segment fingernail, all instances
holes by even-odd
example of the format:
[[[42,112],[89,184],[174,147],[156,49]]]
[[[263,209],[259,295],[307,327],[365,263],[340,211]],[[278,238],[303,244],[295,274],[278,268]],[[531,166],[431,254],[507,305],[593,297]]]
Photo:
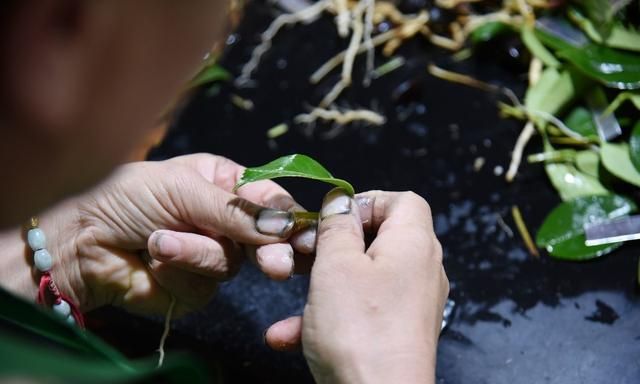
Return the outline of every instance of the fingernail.
[[[320,214],[320,218],[324,219],[330,216],[340,214],[347,214],[351,212],[351,199],[342,189],[336,188],[327,194],[324,199],[322,208]]]
[[[373,217],[373,211],[374,201],[371,197],[365,196],[358,196],[354,199],[359,208],[359,212],[361,217],[365,217],[367,219],[362,220],[363,225],[368,222],[369,218]]]
[[[266,273],[273,278],[279,279],[283,280],[291,276],[294,268],[293,251],[289,244],[270,244],[258,248],[256,252],[256,259]]]
[[[154,236],[156,236],[155,243],[157,247],[158,253],[162,256],[174,256],[180,253],[181,249],[181,244],[179,240],[172,236],[167,234],[162,233],[158,233]]]
[[[286,237],[293,228],[295,222],[292,212],[270,209],[263,209],[258,214],[256,221],[256,229],[261,233],[265,235],[273,235],[281,237]]]
[[[294,246],[298,252],[305,253],[305,254],[313,252],[315,248],[316,239],[317,227],[311,227],[296,233],[290,241]]]

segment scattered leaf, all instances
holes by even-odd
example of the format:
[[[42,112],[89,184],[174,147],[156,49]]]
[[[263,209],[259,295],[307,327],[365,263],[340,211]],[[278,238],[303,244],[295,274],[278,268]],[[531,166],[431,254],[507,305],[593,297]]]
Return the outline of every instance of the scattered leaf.
[[[605,195],[610,192],[601,184],[599,180],[594,177],[579,171],[574,165],[567,163],[546,163],[545,169],[552,184],[559,193],[563,201],[568,201],[578,197],[597,195]]]
[[[578,106],[569,113],[565,120],[565,124],[573,131],[586,138],[597,140],[598,138],[597,128],[594,122],[592,113],[587,109],[581,106]]]
[[[613,175],[627,182],[640,187],[640,174],[632,162],[630,155],[629,145],[625,143],[618,144],[603,142],[601,146],[600,156],[604,167]]]
[[[599,170],[599,166],[600,160],[599,156],[595,151],[591,150],[584,150],[576,153],[575,160],[576,165],[579,170],[584,173],[597,179],[600,177]]]
[[[560,63],[555,57],[540,41],[536,36],[533,29],[533,28],[524,26],[521,31],[521,38],[523,42],[527,48],[532,54],[543,62],[546,66],[556,68],[560,67]]]
[[[586,196],[562,203],[548,214],[538,232],[536,239],[537,246],[545,248],[553,257],[569,260],[587,260],[604,255],[619,247],[621,243],[608,244],[590,247],[585,245],[584,224],[593,223],[603,220],[625,216],[636,210],[636,205],[631,201],[623,197],[615,195],[604,195],[602,196]]]
[[[355,194],[354,189],[351,184],[344,180],[335,178],[319,163],[306,155],[295,154],[279,158],[265,165],[246,169],[243,175],[234,188],[235,190],[248,183],[261,180],[272,179],[284,177],[298,177],[311,179],[320,181],[334,185],[343,189],[350,195]]]
[[[533,86],[528,88],[525,97],[525,105],[528,110],[543,112],[554,115],[582,92],[588,83],[584,77],[575,72],[566,70],[561,72],[554,68],[547,68],[542,74],[537,83]]]

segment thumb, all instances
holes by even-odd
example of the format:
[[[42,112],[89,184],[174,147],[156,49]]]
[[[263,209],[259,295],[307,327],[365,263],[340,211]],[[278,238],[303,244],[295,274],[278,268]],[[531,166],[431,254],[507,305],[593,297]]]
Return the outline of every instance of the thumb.
[[[265,333],[264,338],[265,343],[271,348],[277,351],[289,351],[298,350],[301,346],[302,322],[302,317],[298,316],[293,316],[277,322],[270,326]]]
[[[335,262],[345,261],[345,258],[351,257],[360,256],[364,253],[365,249],[364,235],[359,213],[359,209],[355,201],[341,189],[337,188],[326,194],[320,214],[320,220],[317,231],[316,258],[316,265],[332,264]]]
[[[239,197],[198,177],[190,177],[184,185],[177,184],[174,194],[179,217],[186,222],[210,234],[220,235],[241,243],[259,245],[280,242],[288,237],[293,230],[295,221],[293,213],[276,209],[266,208]]]

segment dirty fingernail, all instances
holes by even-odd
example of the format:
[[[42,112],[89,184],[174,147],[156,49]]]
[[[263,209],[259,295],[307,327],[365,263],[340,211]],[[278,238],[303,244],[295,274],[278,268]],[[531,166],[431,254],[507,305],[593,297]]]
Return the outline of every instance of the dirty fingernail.
[[[274,279],[283,280],[290,277],[294,268],[293,250],[289,244],[270,244],[258,248],[256,252],[256,259],[262,270],[269,276]]]
[[[320,214],[320,218],[323,219],[333,215],[340,214],[347,214],[351,212],[351,199],[342,189],[336,188],[327,194],[324,199],[322,208]]]
[[[282,237],[286,237],[293,228],[295,220],[292,213],[290,212],[271,209],[264,209],[259,212],[256,221],[256,229],[261,233],[265,235],[270,235]]]

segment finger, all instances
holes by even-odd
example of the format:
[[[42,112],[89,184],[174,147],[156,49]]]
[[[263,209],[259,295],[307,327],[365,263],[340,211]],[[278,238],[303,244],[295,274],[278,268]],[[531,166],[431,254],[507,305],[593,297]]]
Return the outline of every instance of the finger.
[[[332,264],[336,262],[346,262],[350,255],[361,255],[364,251],[365,246],[363,232],[358,210],[354,200],[349,197],[343,190],[337,188],[328,193],[325,197],[320,214],[320,221],[317,232],[316,261],[316,265]]]
[[[427,230],[432,230],[433,226],[430,207],[423,198],[412,192],[400,192],[371,191],[363,193],[357,194],[355,200],[358,205],[363,227],[366,232],[379,234],[380,229],[384,231],[383,222],[392,227],[417,225],[423,227]]]
[[[227,158],[210,154],[201,153],[176,157],[169,160],[168,161],[184,164],[197,171],[204,179],[228,192],[232,192],[235,185],[240,179],[246,167],[242,166]],[[283,210],[289,210],[297,205],[285,189],[276,183],[270,180],[263,180],[248,184],[237,190],[236,194],[241,197],[257,204],[272,208],[277,208]]]
[[[176,298],[182,309],[180,312],[188,311],[198,309],[203,307],[211,300],[217,289],[218,284],[216,280],[208,277],[192,273],[159,261],[149,257],[147,268],[159,285]]]
[[[293,234],[289,240],[296,252],[307,255],[314,253],[316,244],[317,227],[317,223],[307,228]]]
[[[277,281],[281,281],[290,278],[293,273],[295,264],[294,259],[294,251],[292,247],[289,243],[275,243],[256,247],[254,246],[246,246],[246,251],[247,255],[261,271],[270,278]]]
[[[430,208],[426,201],[417,194],[410,192],[395,193],[376,191],[358,196],[359,207],[365,207],[362,212],[365,216],[365,228],[376,232],[376,237],[371,244],[367,252],[373,259],[378,259],[378,256],[395,255],[391,261],[396,265],[402,265],[411,267],[416,265],[416,256],[424,256],[422,260],[430,259],[438,263],[442,262],[442,249],[434,233]],[[389,252],[392,248],[395,252]]]
[[[196,227],[207,234],[221,235],[241,243],[259,245],[280,242],[291,234],[294,224],[294,218],[291,212],[266,208],[241,198],[214,185],[199,177],[194,176],[191,170],[185,169],[173,183],[169,184],[169,199],[172,204],[168,209],[174,209],[179,219]]]
[[[302,317],[298,316],[293,316],[275,323],[269,327],[265,334],[265,343],[271,348],[278,351],[292,351],[299,350],[301,346]]]
[[[227,280],[236,274],[242,262],[241,254],[234,244],[227,239],[221,238],[215,240],[211,238],[197,234],[171,231],[167,230],[157,230],[151,234],[148,240],[148,250],[151,257],[157,260],[183,270],[212,278],[221,281]]]
[[[233,188],[242,175],[246,168],[226,158],[209,154],[193,154],[174,158],[169,160],[186,165],[195,170],[207,181],[228,192],[232,192]],[[237,190],[235,194],[244,199],[261,206],[284,211],[306,211],[290,195],[286,190],[276,183],[270,180],[263,180],[248,184]],[[315,231],[309,231],[293,237],[290,241],[296,251],[302,253],[312,253],[315,247]]]

